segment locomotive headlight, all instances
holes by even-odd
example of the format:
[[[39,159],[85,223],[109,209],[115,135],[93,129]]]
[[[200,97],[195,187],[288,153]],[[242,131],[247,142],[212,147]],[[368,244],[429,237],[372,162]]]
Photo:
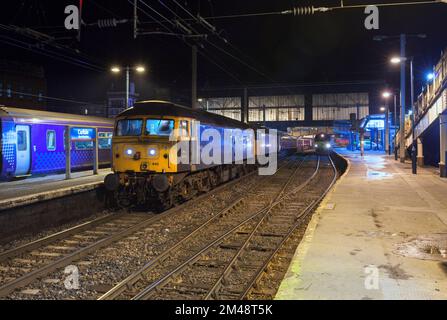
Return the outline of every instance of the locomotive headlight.
[[[156,156],[157,154],[157,149],[155,148],[149,148],[148,151],[148,155],[152,157]]]
[[[325,145],[327,149],[330,149],[331,148],[331,144],[330,143],[326,143],[326,145]]]
[[[132,156],[134,152],[133,149],[128,148],[127,150],[126,148],[126,155],[128,156]]]
[[[315,144],[315,148],[318,148],[318,146],[319,145]]]

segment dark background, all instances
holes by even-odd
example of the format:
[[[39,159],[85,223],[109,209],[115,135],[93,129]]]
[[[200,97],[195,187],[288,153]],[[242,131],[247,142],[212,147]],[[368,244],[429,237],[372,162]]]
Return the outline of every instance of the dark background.
[[[380,31],[369,31],[364,28],[365,15],[362,9],[348,9],[306,16],[282,15],[209,20],[231,44],[227,44],[217,36],[209,35],[209,42],[201,41],[202,46],[199,61],[199,88],[254,85],[261,84],[331,82],[338,81],[385,80],[391,87],[398,87],[399,81],[398,67],[389,65],[389,56],[399,53],[399,41],[373,41],[373,36],[379,34],[391,35],[421,33],[427,34],[428,39],[409,39],[408,44],[408,55],[415,56],[416,84],[416,93],[424,83],[425,75],[439,59],[441,51],[447,46],[447,4],[434,4],[380,9]],[[149,71],[144,75],[135,77],[142,98],[152,98],[149,88],[170,88],[186,99],[190,88],[191,70],[191,47],[176,37],[157,35],[142,36],[134,41],[131,22],[108,29],[84,27],[80,43],[76,39],[76,32],[64,30],[64,7],[69,4],[79,5],[78,1],[28,0],[1,2],[0,25],[29,27],[55,37],[55,41],[46,44],[4,29],[0,27],[0,59],[7,59],[30,62],[44,66],[48,83],[48,95],[85,101],[100,102],[104,100],[106,91],[114,84],[119,87],[124,81],[123,76],[111,75],[109,69],[112,64],[127,65],[144,63]],[[339,6],[337,1],[246,0],[178,0],[195,15],[199,12],[203,17],[288,10],[294,6]],[[83,0],[83,20],[88,24],[104,18],[131,19],[133,8],[127,0]],[[141,28],[150,31],[162,30],[159,24],[140,11]],[[78,66],[40,54],[49,50],[75,58]],[[156,0],[145,0],[146,3],[170,19],[175,15]],[[183,18],[189,18],[187,14],[172,1],[162,1]],[[345,5],[375,3],[366,1],[345,1]],[[19,41],[22,48],[11,45],[12,39]],[[56,42],[72,49],[54,48]],[[150,9],[140,4],[145,11],[158,18]],[[254,67],[249,68],[240,63],[236,58]],[[193,22],[192,27],[205,31]],[[224,55],[223,49],[235,57]],[[219,64],[220,68],[210,62],[207,58]]]

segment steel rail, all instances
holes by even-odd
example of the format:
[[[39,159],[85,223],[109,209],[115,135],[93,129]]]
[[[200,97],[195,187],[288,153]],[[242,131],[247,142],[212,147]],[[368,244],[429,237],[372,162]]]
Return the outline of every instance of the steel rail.
[[[302,224],[302,219],[309,215],[323,199],[334,185],[337,181],[338,175],[336,167],[333,161],[330,156],[328,156],[334,172],[334,176],[331,182],[320,197],[308,205],[296,218],[296,222],[274,251],[272,253],[266,260],[266,263],[259,267],[256,273],[252,279],[248,284],[246,288],[239,297],[239,300],[241,300],[248,296],[249,293],[262,276],[270,263],[284,245],[286,241],[288,241],[297,228]]]
[[[39,268],[13,280],[1,286],[0,287],[0,297],[4,297],[13,291],[19,288],[27,285],[39,278],[61,267],[68,265],[74,261],[80,259],[88,254],[108,245],[125,237],[142,228],[158,219],[160,216],[153,216],[135,225],[98,241],[78,250],[59,259],[51,262]]]
[[[242,245],[238,250],[221,274],[221,275],[215,282],[206,295],[205,300],[209,300],[212,296],[216,297],[217,291],[222,284],[224,280],[232,271],[233,267],[250,243],[254,236],[261,226],[271,214],[272,209],[282,203],[283,198],[281,198],[274,202],[268,209],[263,216],[258,222]],[[291,192],[287,193],[289,196],[292,192],[295,193],[301,190],[311,182],[316,176],[319,170],[320,166],[320,157],[318,157],[317,165],[313,174],[308,179],[295,189]],[[288,187],[288,183],[284,186],[284,190]]]
[[[124,216],[124,213],[113,213],[106,216],[95,219],[62,231],[56,233],[20,246],[0,253],[0,263],[4,262],[9,259],[33,250],[44,246],[50,243],[61,240],[70,236],[74,234],[82,232],[90,229],[97,226],[108,222],[114,220],[114,218],[118,219]]]
[[[230,211],[235,208],[245,200],[246,195],[242,195],[234,201],[229,205],[220,211],[218,214],[214,215],[209,219],[199,226],[186,236],[180,240],[174,245],[147,263],[137,271],[130,275],[115,286],[110,290],[97,299],[99,300],[108,300],[117,298],[121,294],[130,288],[142,278],[144,274],[152,270],[155,265],[166,257],[173,251],[179,247],[214,221],[218,218],[223,216]],[[264,208],[258,211],[255,216],[259,214]],[[287,162],[280,167],[280,168],[286,166]],[[303,159],[300,163],[300,165],[305,162]],[[263,184],[261,183],[257,186],[259,187]],[[267,180],[266,176],[263,180]],[[251,216],[248,220],[253,218]]]
[[[26,274],[8,282],[0,286],[0,298],[6,296],[15,290],[31,283],[37,279],[56,270],[61,267],[65,266],[99,249],[126,237],[131,234],[145,227],[150,224],[158,221],[169,216],[173,215],[187,207],[208,197],[239,182],[243,179],[253,175],[256,171],[254,171],[223,184],[206,193],[199,196],[178,206],[139,222],[132,226],[126,229],[111,235],[52,262]],[[41,243],[46,244],[48,239],[42,239],[28,244],[30,248],[36,249]],[[14,255],[14,249],[5,252],[5,257]],[[63,239],[64,231],[53,236],[61,238],[57,240]],[[27,251],[27,245],[17,248],[23,252]],[[78,226],[81,231],[85,224]],[[100,226],[101,220],[100,217],[97,222]],[[73,231],[75,227],[65,231]]]
[[[288,178],[286,182],[278,193],[276,197],[268,204],[246,219],[219,237],[210,243],[206,245],[192,256],[160,279],[148,286],[139,293],[132,298],[132,300],[139,300],[144,299],[152,293],[152,291],[167,281],[175,274],[182,270],[188,265],[194,261],[199,257],[205,252],[220,242],[240,228],[257,217],[259,216],[263,217],[268,210],[283,193],[286,188],[295,176],[296,173],[301,166],[304,161],[302,161],[295,169],[293,173]]]

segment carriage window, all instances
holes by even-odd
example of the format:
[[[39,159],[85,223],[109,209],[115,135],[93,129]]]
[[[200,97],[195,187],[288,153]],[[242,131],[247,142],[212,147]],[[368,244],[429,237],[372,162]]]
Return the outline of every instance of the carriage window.
[[[47,149],[48,151],[52,151],[56,150],[56,132],[53,130],[47,130],[46,137],[46,143]]]
[[[75,149],[78,150],[86,150],[93,149],[94,143],[93,141],[76,141],[75,144]]]
[[[142,127],[143,121],[140,119],[127,119],[125,120],[119,120],[117,124],[116,132],[117,136],[137,136],[141,135],[142,131]]]
[[[112,132],[99,132],[98,135],[98,148],[101,149],[111,149],[112,141]]]
[[[18,151],[26,151],[27,149],[27,135],[26,131],[17,131],[17,145]]]
[[[174,128],[174,120],[151,119],[150,119],[146,119],[146,135],[168,136],[170,135]]]

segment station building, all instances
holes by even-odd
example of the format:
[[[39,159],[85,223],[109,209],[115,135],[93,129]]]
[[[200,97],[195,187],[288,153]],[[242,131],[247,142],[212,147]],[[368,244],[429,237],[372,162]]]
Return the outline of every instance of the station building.
[[[411,122],[407,117],[405,128],[405,147],[409,153],[415,140],[417,147],[417,160],[419,165],[428,165],[440,167],[440,175],[446,178],[447,126],[447,50],[441,56],[441,58],[435,67],[433,72],[434,76],[433,80],[425,87],[415,103],[415,134],[413,138]],[[396,145],[399,145],[399,140],[400,131],[396,136]]]
[[[296,136],[313,135],[320,132],[335,134],[340,145],[355,145],[357,125],[363,119],[369,119],[370,115],[379,113],[384,102],[379,96],[384,87],[384,83],[380,81],[373,81],[369,82],[329,83],[302,85],[288,85],[272,87],[262,86],[247,88],[232,88],[202,91],[197,104],[204,110],[238,120],[277,129],[284,132],[288,132]],[[384,132],[383,128],[379,128],[379,137],[384,138]]]

